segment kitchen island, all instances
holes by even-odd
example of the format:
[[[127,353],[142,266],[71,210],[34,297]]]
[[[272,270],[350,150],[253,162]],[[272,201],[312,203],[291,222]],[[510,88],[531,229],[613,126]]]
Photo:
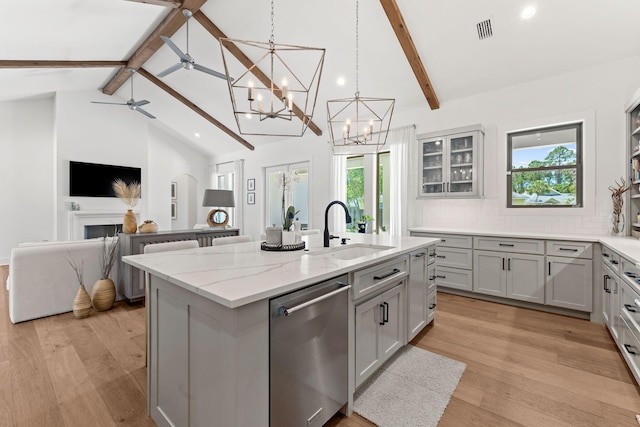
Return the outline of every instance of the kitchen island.
[[[335,239],[329,248],[323,248],[321,235],[305,236],[308,250],[284,252],[262,251],[258,242],[123,257],[123,261],[144,271],[147,280],[148,398],[149,413],[159,426],[180,425],[269,426],[269,299],[346,274],[350,281],[364,279],[369,269],[392,267],[391,276],[375,277],[381,285],[406,287],[409,275],[409,253],[435,246],[436,239],[417,237],[396,237],[348,233],[349,241],[344,247]],[[362,300],[375,297],[374,290],[388,288],[363,285],[350,290],[348,310],[349,346],[348,404],[344,411],[350,412],[355,383],[355,322],[354,298]],[[399,342],[404,345],[408,338],[404,330]],[[399,298],[399,303],[403,308],[406,302]]]

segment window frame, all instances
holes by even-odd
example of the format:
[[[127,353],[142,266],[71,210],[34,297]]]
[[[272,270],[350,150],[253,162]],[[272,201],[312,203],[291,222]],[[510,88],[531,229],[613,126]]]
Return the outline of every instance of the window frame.
[[[533,209],[548,208],[584,208],[584,187],[583,183],[584,167],[583,157],[585,141],[584,138],[584,122],[578,121],[570,123],[537,127],[519,131],[507,132],[506,157],[506,175],[507,179],[506,186],[506,208],[510,209],[535,208]],[[569,129],[575,129],[576,133],[576,161],[574,165],[560,165],[546,166],[531,168],[520,168],[514,169],[512,164],[513,156],[512,141],[514,136],[528,135],[542,132],[559,131]],[[550,204],[530,205],[514,205],[512,199],[513,191],[513,183],[512,181],[513,173],[548,171],[555,170],[575,170],[576,178],[576,200],[574,205],[554,205]]]

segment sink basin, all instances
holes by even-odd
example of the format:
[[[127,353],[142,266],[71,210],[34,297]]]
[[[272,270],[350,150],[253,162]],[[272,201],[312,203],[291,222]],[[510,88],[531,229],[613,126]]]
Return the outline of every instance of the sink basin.
[[[389,246],[366,244],[348,244],[337,247],[320,249],[306,253],[310,255],[329,257],[345,260],[349,260],[365,256],[371,255],[384,250],[393,249],[393,247]]]

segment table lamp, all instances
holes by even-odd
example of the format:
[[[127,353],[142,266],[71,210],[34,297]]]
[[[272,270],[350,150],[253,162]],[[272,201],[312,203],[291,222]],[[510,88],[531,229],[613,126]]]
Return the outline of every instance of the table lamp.
[[[235,207],[234,198],[234,194],[232,190],[205,189],[202,206],[205,207],[216,207],[210,211],[207,216],[207,223],[212,227],[225,227],[229,220],[229,216],[227,212],[219,208],[226,207]]]

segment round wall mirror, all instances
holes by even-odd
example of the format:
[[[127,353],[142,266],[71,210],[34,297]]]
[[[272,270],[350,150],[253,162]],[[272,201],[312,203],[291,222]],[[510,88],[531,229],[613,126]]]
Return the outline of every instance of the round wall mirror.
[[[207,223],[212,227],[225,227],[229,221],[229,216],[227,212],[223,210],[219,209],[214,209],[209,212],[207,219]]]

